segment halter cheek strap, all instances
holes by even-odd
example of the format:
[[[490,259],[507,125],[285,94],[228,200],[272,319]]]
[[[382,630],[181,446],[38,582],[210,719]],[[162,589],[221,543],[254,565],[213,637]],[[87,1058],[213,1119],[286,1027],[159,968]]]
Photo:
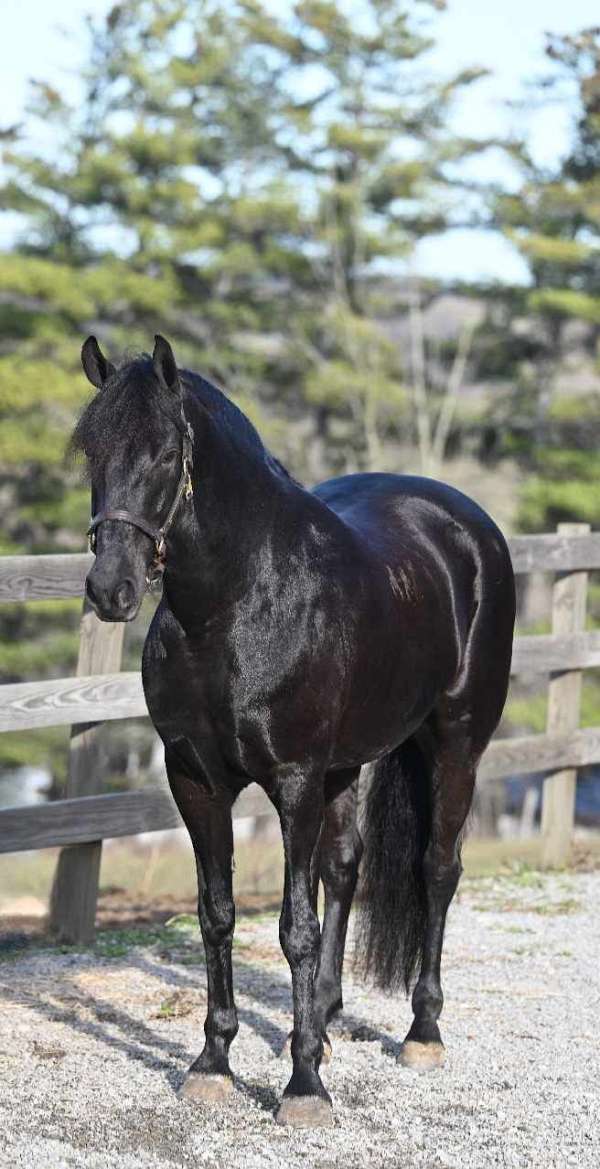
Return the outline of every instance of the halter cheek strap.
[[[189,422],[185,422],[185,431],[182,443],[182,457],[181,472],[175,495],[164,522],[157,528],[144,519],[124,509],[107,510],[93,516],[87,532],[89,539],[90,550],[95,553],[96,549],[96,533],[99,526],[108,520],[128,523],[144,533],[154,542],[155,554],[147,578],[149,585],[163,573],[166,562],[166,537],[173,523],[177,511],[182,499],[189,501],[193,495],[193,487],[191,477],[191,471],[193,464],[193,430]]]

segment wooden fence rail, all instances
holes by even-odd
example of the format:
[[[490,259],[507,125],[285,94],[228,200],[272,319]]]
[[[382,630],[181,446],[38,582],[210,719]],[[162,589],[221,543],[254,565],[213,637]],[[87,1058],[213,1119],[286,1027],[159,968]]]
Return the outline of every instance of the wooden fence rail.
[[[0,810],[0,853],[61,846],[51,902],[51,923],[55,933],[66,941],[85,941],[93,935],[102,839],[176,827],[182,823],[168,792],[157,789],[111,794],[101,793],[106,770],[98,732],[103,721],[147,716],[139,672],[120,672],[123,626],[101,624],[84,605],[77,677],[0,686],[0,730],[25,730],[54,725],[72,726],[69,773],[64,798],[51,804]],[[514,775],[552,772],[545,780],[542,819],[545,862],[556,866],[566,863],[573,826],[576,769],[600,761],[600,728],[579,729],[581,671],[600,666],[600,632],[584,631],[588,571],[600,568],[600,533],[591,533],[588,525],[561,525],[555,534],[515,537],[509,541],[515,573],[558,573],[553,588],[552,634],[515,638],[511,672],[513,676],[550,675],[547,734],[493,739],[481,763],[478,778],[484,782]],[[81,597],[92,558],[89,554],[0,557],[0,602],[21,602]],[[260,815],[270,808],[263,793],[253,785],[234,806],[236,816]]]
[[[96,674],[66,679],[52,679],[40,682],[7,684],[0,687],[0,731],[33,729],[43,727],[144,717],[147,713],[140,674],[136,671],[106,674]],[[524,676],[600,667],[600,631],[564,636],[544,635],[515,638],[511,671],[512,676]]]

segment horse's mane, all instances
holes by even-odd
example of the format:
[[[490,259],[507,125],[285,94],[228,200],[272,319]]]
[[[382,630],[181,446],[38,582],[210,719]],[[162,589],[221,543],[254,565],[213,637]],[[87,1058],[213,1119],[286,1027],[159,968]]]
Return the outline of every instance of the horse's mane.
[[[103,388],[95,393],[84,408],[72,433],[68,448],[70,455],[85,454],[90,474],[100,470],[117,443],[133,448],[137,436],[147,430],[150,418],[158,413],[165,415],[182,431],[184,426],[179,401],[176,396],[161,387],[155,374],[151,358],[145,353],[125,361],[112,375]],[[188,393],[196,398],[238,444],[250,452],[263,457],[267,454],[259,435],[247,417],[221,390],[196,373],[182,369],[180,373],[184,402]],[[285,469],[268,454],[268,460],[286,475]]]

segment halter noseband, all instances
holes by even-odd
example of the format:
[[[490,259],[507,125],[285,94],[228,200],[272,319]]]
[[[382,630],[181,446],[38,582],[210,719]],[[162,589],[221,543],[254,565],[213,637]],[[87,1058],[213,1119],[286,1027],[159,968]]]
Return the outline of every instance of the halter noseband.
[[[96,531],[103,522],[110,520],[125,522],[144,532],[153,542],[155,550],[154,557],[149,569],[147,582],[150,586],[164,571],[166,560],[166,537],[173,523],[177,510],[182,499],[189,500],[193,497],[193,487],[191,477],[191,469],[193,465],[193,430],[189,422],[185,422],[185,431],[182,443],[182,469],[174,498],[163,524],[158,528],[147,522],[144,518],[137,516],[125,509],[117,509],[104,511],[93,516],[87,532],[91,552],[96,553]]]

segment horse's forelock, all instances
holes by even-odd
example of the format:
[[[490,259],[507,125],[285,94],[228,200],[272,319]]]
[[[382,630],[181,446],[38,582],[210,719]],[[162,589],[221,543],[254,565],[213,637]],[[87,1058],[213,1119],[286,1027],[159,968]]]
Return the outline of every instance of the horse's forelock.
[[[68,450],[71,455],[84,454],[91,474],[101,468],[117,445],[129,445],[136,440],[140,440],[156,426],[159,415],[167,415],[180,428],[181,422],[178,411],[168,395],[158,384],[150,356],[142,355],[122,364],[104,387],[95,393],[84,408],[75,427],[70,440]]]

